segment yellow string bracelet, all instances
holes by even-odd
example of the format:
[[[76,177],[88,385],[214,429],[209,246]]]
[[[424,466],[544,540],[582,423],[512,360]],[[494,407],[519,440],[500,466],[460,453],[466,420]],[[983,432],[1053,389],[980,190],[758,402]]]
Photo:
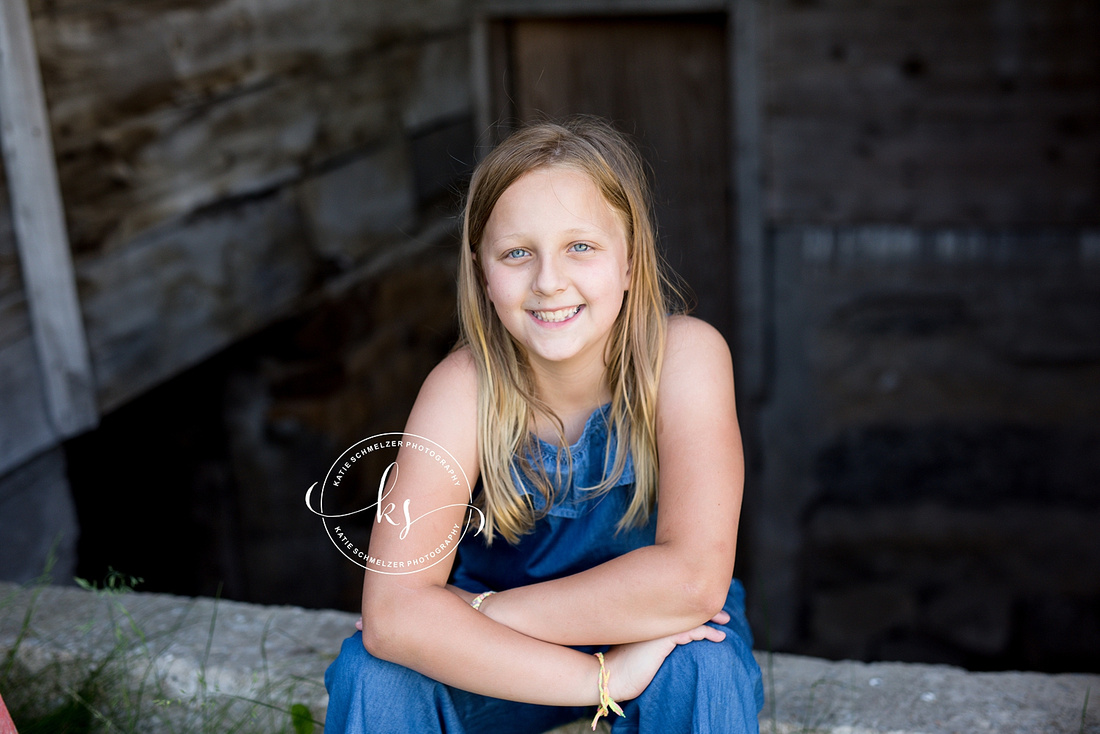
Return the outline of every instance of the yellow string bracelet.
[[[497,593],[494,591],[487,591],[480,594],[472,600],[470,604],[474,610],[480,610],[480,607],[486,598],[491,595]]]
[[[609,716],[609,709],[620,716],[625,716],[622,709],[612,698],[609,691],[609,672],[606,668],[603,654],[598,651],[595,655],[599,661],[600,665],[599,684],[599,692],[600,704],[592,723],[592,730],[595,731],[600,716]]]

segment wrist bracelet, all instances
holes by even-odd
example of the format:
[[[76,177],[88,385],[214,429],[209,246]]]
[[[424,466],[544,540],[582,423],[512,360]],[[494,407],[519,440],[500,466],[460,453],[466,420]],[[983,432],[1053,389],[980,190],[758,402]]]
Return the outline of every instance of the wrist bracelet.
[[[605,665],[603,653],[597,652],[595,655],[599,661],[600,665],[599,682],[598,680],[600,705],[592,722],[592,728],[594,732],[600,717],[609,715],[609,709],[620,716],[625,716],[622,709],[612,698],[609,691],[609,673]]]
[[[474,610],[480,610],[481,605],[487,597],[496,593],[495,591],[487,591],[480,594],[471,601],[470,604]]]

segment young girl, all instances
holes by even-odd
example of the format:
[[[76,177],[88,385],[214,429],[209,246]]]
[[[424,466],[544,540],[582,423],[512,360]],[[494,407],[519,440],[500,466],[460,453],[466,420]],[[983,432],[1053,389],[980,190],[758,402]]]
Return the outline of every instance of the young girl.
[[[609,126],[588,117],[561,124],[537,123],[512,135],[484,159],[473,175],[466,204],[459,275],[460,344],[425,380],[405,429],[446,449],[478,487],[474,501],[484,514],[484,529],[463,539],[452,571],[450,560],[408,574],[365,574],[362,631],[348,640],[325,676],[330,698],[325,733],[541,732],[584,715],[609,715],[613,732],[755,732],[763,696],[745,616],[743,590],[732,574],[744,478],[729,349],[714,328],[684,315],[669,315],[668,288],[659,265],[642,162],[632,147]],[[428,508],[412,526],[378,522],[371,533],[371,557],[417,557],[464,522],[468,489],[449,482],[423,454],[402,447],[386,506]]]

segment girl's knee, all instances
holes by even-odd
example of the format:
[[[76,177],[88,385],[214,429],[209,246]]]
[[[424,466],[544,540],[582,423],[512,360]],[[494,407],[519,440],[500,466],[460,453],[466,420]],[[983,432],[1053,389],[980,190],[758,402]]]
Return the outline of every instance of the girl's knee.
[[[686,685],[694,687],[696,695],[721,691],[738,691],[738,697],[746,699],[756,704],[757,710],[762,704],[762,686],[760,669],[750,649],[741,638],[727,633],[727,638],[721,642],[698,641],[678,646],[669,654],[654,680],[658,687],[670,684],[678,689]]]

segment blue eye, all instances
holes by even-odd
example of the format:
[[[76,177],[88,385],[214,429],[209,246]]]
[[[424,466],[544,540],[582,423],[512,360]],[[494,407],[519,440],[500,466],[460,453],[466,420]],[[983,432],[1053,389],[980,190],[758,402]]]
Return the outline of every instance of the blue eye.
[[[593,248],[590,244],[583,242],[579,242],[572,245],[571,249],[577,252],[586,252],[592,250]]]
[[[526,251],[522,249],[516,248],[505,253],[505,259],[519,259],[525,255],[526,255]]]

